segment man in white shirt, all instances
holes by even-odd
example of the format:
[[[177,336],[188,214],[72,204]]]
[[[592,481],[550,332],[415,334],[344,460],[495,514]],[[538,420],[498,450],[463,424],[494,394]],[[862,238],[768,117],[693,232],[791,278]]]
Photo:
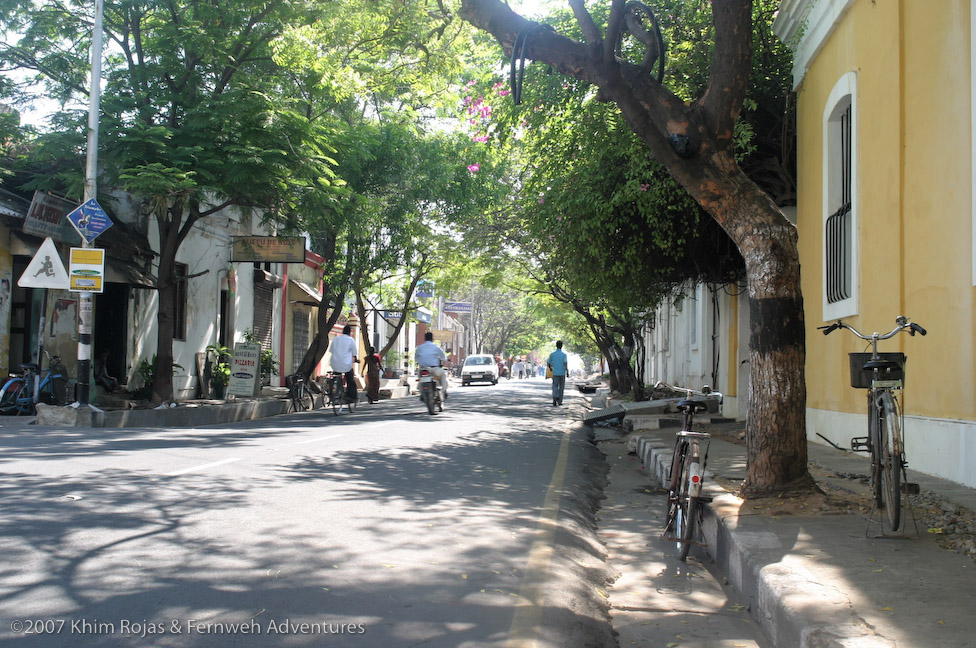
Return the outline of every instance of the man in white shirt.
[[[447,401],[448,393],[447,386],[448,382],[446,373],[441,366],[441,363],[447,359],[445,352],[433,341],[433,333],[429,331],[425,333],[425,342],[417,347],[415,351],[415,359],[419,367],[427,367],[437,379],[440,385],[442,391],[443,399]]]
[[[328,349],[331,355],[330,365],[333,372],[345,375],[347,391],[349,400],[357,400],[357,393],[353,366],[357,360],[356,356],[357,346],[356,341],[350,336],[351,326],[347,325],[343,329],[342,334],[335,337]]]

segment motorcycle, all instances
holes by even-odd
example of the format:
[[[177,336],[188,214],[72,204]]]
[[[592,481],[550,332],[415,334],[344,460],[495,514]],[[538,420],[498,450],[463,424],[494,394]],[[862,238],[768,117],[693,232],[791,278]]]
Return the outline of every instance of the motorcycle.
[[[419,389],[421,398],[425,403],[430,414],[435,415],[438,411],[443,412],[443,401],[440,386],[436,377],[429,367],[421,367],[419,371]]]

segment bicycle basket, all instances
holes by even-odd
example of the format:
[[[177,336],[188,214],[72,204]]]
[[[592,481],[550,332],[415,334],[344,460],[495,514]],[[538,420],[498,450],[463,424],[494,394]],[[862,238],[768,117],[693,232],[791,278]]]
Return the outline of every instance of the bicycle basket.
[[[859,389],[869,389],[874,378],[874,371],[864,370],[864,364],[872,357],[872,353],[850,353],[851,387]],[[898,362],[899,368],[881,372],[880,376],[881,380],[905,380],[905,364],[907,359],[905,354],[898,352],[878,353],[880,360]]]

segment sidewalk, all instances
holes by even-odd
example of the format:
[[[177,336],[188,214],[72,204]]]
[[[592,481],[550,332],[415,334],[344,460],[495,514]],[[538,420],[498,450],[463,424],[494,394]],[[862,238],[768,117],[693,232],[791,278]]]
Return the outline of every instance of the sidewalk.
[[[939,540],[972,548],[976,535],[976,490],[909,470],[909,480],[919,483],[923,494],[913,497],[913,509],[904,508],[907,530],[904,538],[871,538],[880,528],[869,524],[870,502],[866,480],[870,463],[866,457],[811,442],[809,449],[811,472],[828,497],[805,504],[788,498],[744,502],[733,494],[745,475],[745,448],[738,440],[742,422],[718,422],[699,426],[701,431],[712,432],[705,489],[714,499],[706,511],[704,548],[742,597],[742,602],[777,648],[898,648],[938,646],[942,648],[976,646],[973,606],[976,593],[976,548],[969,556],[940,547]],[[597,437],[614,434],[638,451],[632,463],[612,465],[610,479],[621,470],[641,471],[650,486],[658,487],[669,464],[677,426],[631,432],[606,428]],[[627,610],[612,609],[615,627],[627,623]]]
[[[37,425],[54,426],[112,428],[127,427],[193,427],[259,419],[289,413],[288,388],[265,388],[259,397],[224,400],[184,400],[171,407],[128,409],[99,409],[85,408],[81,410],[66,406],[38,405],[36,417],[0,417],[0,429],[4,424],[4,419],[17,419],[9,423],[8,427],[20,426],[32,423],[36,420]],[[411,387],[401,385],[399,379],[382,379],[381,384],[381,399],[402,398],[409,395]],[[322,407],[322,394],[316,394],[314,408]],[[365,393],[360,390],[360,402],[365,402]]]

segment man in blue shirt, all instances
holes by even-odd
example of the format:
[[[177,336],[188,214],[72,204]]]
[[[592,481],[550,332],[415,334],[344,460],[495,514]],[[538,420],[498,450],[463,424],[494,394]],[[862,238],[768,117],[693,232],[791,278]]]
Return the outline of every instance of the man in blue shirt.
[[[552,390],[553,406],[562,405],[565,383],[568,372],[568,358],[565,352],[562,351],[563,342],[559,339],[556,343],[556,350],[551,353],[547,361],[547,365],[552,373]]]

